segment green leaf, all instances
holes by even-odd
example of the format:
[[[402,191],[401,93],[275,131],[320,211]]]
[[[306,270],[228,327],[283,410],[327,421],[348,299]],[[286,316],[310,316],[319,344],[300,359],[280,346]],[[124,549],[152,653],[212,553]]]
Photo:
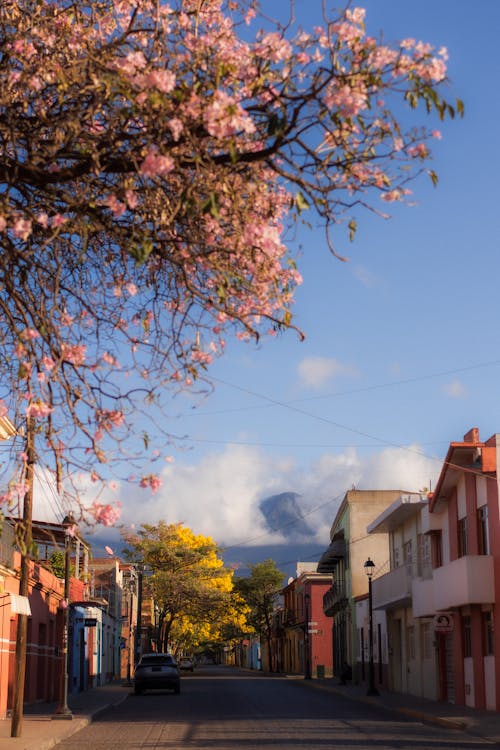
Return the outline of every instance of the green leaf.
[[[302,192],[300,192],[296,194],[295,199],[295,203],[297,208],[300,214],[303,210],[308,210],[310,207],[310,205],[304,196]]]
[[[357,230],[357,222],[353,219],[352,218],[349,222],[348,226],[349,230],[349,241],[353,241],[355,234]]]
[[[434,186],[436,186],[438,183],[438,176],[436,172],[432,170],[428,170],[428,173],[431,180]]]

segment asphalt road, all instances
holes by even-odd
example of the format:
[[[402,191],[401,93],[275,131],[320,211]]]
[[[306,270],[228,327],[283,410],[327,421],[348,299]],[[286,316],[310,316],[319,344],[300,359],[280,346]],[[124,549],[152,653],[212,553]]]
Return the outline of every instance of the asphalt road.
[[[194,750],[264,750],[268,747],[283,750],[324,750],[328,748],[344,748],[348,750],[365,750],[374,746],[379,750],[484,750],[492,744],[463,733],[404,719],[399,715],[317,689],[307,681],[290,679],[280,676],[269,676],[214,667],[208,667],[183,675],[180,696],[167,691],[150,692],[140,696],[130,695],[126,701],[102,714],[90,725],[57,746],[58,750],[179,750],[183,748]]]

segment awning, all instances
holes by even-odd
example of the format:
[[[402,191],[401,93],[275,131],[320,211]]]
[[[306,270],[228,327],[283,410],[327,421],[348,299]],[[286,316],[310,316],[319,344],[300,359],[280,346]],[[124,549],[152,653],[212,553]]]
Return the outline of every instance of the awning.
[[[339,559],[346,557],[346,542],[344,538],[339,538],[333,540],[327,550],[323,554],[318,564],[317,571],[320,573],[326,573],[333,572]]]
[[[11,607],[11,611],[16,614],[26,615],[31,616],[32,613],[28,597],[22,596],[16,594],[10,593]]]

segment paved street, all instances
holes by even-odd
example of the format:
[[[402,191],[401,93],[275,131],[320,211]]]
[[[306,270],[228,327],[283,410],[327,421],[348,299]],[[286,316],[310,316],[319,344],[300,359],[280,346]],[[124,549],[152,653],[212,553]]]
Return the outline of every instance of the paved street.
[[[343,698],[337,694],[315,689],[306,682],[281,676],[269,676],[211,667],[183,676],[181,695],[166,692],[148,693],[138,697],[131,695],[121,704],[104,712],[91,724],[57,746],[59,750],[170,750],[180,748],[223,750],[242,748],[246,750],[263,750],[267,748],[321,750],[336,746],[357,750],[365,750],[372,745],[385,749],[403,748],[409,750],[471,750],[492,747],[491,743],[463,732],[425,724],[404,717],[399,713]]]

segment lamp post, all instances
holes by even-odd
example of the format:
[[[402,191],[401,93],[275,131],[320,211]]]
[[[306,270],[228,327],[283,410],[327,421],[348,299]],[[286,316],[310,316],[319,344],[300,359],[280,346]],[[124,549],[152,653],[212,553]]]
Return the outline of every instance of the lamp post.
[[[75,523],[73,516],[69,515],[64,518],[62,524],[65,530],[65,560],[64,583],[64,598],[62,603],[63,611],[62,661],[60,687],[59,704],[52,719],[72,719],[73,715],[67,704],[68,690],[68,639],[70,583],[70,559],[71,545],[70,541],[71,535],[70,531],[74,527]]]
[[[375,565],[373,561],[369,557],[364,564],[365,572],[368,578],[369,596],[369,686],[366,694],[374,696],[379,695],[379,693],[375,686],[374,673],[373,644],[373,612],[372,589],[372,581]]]
[[[127,590],[128,596],[128,632],[127,665],[127,670],[125,686],[131,687],[132,683],[131,678],[131,673],[133,658],[133,652],[135,644],[135,638],[133,632],[133,609],[134,587],[134,582],[135,578],[132,574],[133,567],[130,568]]]
[[[310,596],[307,592],[304,596],[305,608],[305,620],[304,635],[305,657],[305,672],[304,679],[311,679],[310,645],[309,620],[310,622]]]

